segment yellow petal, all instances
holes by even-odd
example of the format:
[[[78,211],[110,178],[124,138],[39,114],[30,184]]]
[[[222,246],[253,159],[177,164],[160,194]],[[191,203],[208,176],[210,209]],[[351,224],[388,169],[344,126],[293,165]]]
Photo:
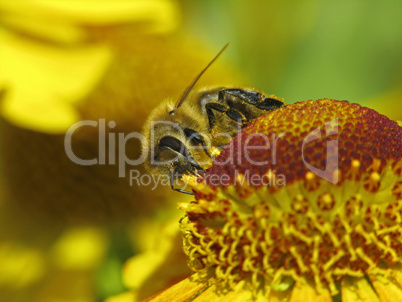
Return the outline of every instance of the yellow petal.
[[[342,302],[352,302],[362,300],[360,301],[374,302],[378,302],[380,301],[377,295],[371,286],[365,278],[345,278],[342,282],[341,290],[342,296]]]
[[[236,290],[236,289],[229,292],[224,295],[218,295],[216,292],[216,287],[213,285],[207,289],[203,292],[198,295],[193,301],[196,302],[209,302],[213,301],[228,302],[235,302],[252,301],[259,302],[258,298],[257,300],[253,299],[252,294],[251,292],[246,290],[240,289]]]
[[[165,290],[159,294],[154,295],[154,296],[147,299],[143,300],[143,302],[160,301],[158,302],[167,301],[184,302],[195,296],[200,294],[209,288],[213,284],[209,283],[197,283],[189,280],[191,279],[189,277]]]
[[[289,301],[290,302],[301,302],[299,301],[308,302],[331,302],[333,301],[330,294],[328,290],[325,290],[325,291],[321,293],[317,293],[315,287],[301,282],[299,282],[294,285]]]
[[[392,271],[391,275],[395,280],[398,285],[402,287],[402,270],[399,266],[399,268],[397,268],[393,270]]]
[[[389,302],[402,301],[402,288],[390,281],[385,279],[386,278],[380,278],[374,277],[370,279],[377,293],[380,298],[380,301],[385,302]]]

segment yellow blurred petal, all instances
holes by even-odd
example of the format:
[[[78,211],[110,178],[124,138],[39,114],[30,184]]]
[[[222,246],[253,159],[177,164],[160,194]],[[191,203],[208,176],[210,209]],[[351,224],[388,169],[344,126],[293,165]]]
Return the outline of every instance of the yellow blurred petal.
[[[394,283],[384,278],[372,277],[374,278],[370,278],[371,281],[377,293],[380,298],[380,301],[385,302],[389,302],[402,301],[402,288],[397,285]]]
[[[154,272],[163,262],[165,258],[165,254],[161,254],[151,251],[153,252],[147,252],[134,257],[125,263],[123,270],[123,274],[124,284],[129,287],[135,289],[139,288],[145,280],[149,278]]]
[[[136,298],[134,293],[130,292],[126,292],[126,293],[121,294],[111,297],[108,298],[104,301],[107,302],[131,302],[136,301]]]
[[[115,1],[107,0],[90,1],[74,0],[60,0],[56,1],[40,0],[24,0],[16,1],[0,0],[0,8],[4,15],[8,15],[4,20],[6,24],[10,25],[18,29],[26,30],[38,36],[47,37],[51,37],[57,40],[64,37],[66,33],[73,31],[73,29],[68,27],[74,24],[108,25],[117,23],[124,24],[122,23],[144,22],[145,26],[142,28],[144,33],[169,32],[175,29],[178,25],[180,19],[178,6],[176,2],[167,0],[130,0],[132,1],[120,0]],[[47,28],[41,24],[45,20],[52,23],[59,29]],[[67,30],[64,35],[51,35],[52,32],[60,34],[63,30]],[[27,26],[26,19],[31,19]]]
[[[13,99],[6,103],[2,109],[3,111],[3,115],[13,123],[20,126],[48,133],[63,133],[70,125],[79,120],[79,116],[75,109],[70,104],[62,102],[54,98],[43,98],[38,102],[26,102],[23,100],[34,99],[37,97],[34,93],[28,93],[20,90]]]
[[[63,133],[75,122],[79,120],[78,114],[75,110],[73,104],[88,94],[99,80],[110,62],[112,56],[110,50],[103,46],[91,46],[74,49],[59,49],[19,39],[12,35],[2,33],[0,37],[0,60],[1,64],[0,77],[0,87],[7,89],[5,99],[1,104],[1,110],[4,116],[12,122],[22,127],[50,133]]]
[[[60,268],[65,269],[89,270],[99,265],[105,254],[107,246],[106,234],[99,229],[87,227],[89,228],[75,228],[68,231],[61,236],[54,246],[51,252],[51,256],[55,265]]]
[[[40,38],[45,40],[56,41],[60,43],[67,44],[71,44],[83,41],[87,36],[84,31],[80,28],[76,26],[69,24],[62,23],[52,24],[52,26],[40,19],[29,19],[24,16],[16,15],[4,15],[0,17],[1,23],[5,26],[10,27],[22,32],[33,33],[35,37]]]
[[[174,244],[176,243],[175,238],[179,233],[177,219],[172,219],[168,224],[162,227],[162,231],[159,228],[159,232],[155,232],[154,243],[152,249],[138,255],[128,260],[125,264],[123,270],[123,276],[124,284],[128,287],[135,289],[139,288],[159,267],[163,263],[174,248]],[[145,237],[146,233],[144,233]]]
[[[374,291],[371,286],[365,278],[344,278],[342,282],[341,290],[342,296],[342,301],[345,302],[363,301],[372,302],[378,302],[380,301],[377,295]]]
[[[135,247],[140,253],[152,250],[159,250],[161,242],[165,242],[161,238],[161,233],[167,236],[164,240],[171,241],[173,237],[175,237],[177,233],[178,221],[182,216],[182,212],[168,204],[169,205],[160,205],[155,211],[153,219],[150,219],[146,216],[141,216],[130,222],[129,233],[130,239]],[[189,203],[193,200],[186,194],[180,194],[183,196],[171,196],[172,203],[185,202]]]
[[[45,263],[42,255],[38,250],[25,248],[14,243],[0,243],[0,285],[4,285],[10,288],[14,288],[16,289],[28,286],[39,280],[45,274]]]

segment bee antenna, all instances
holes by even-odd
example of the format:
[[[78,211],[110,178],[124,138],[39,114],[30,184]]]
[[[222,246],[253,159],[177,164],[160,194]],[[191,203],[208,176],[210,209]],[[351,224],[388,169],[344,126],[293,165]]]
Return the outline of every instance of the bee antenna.
[[[170,115],[174,115],[176,110],[181,106],[186,99],[193,88],[197,82],[204,73],[229,45],[229,43],[227,43],[219,52],[209,63],[196,77],[192,82],[184,91],[177,102],[174,109],[171,112],[170,110]]]

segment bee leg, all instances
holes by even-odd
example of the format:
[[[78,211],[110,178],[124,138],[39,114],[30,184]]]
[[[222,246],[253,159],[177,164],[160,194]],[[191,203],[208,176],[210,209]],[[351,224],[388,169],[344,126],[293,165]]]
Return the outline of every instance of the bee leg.
[[[271,111],[279,108],[283,106],[284,104],[282,101],[272,97],[266,97],[262,94],[256,91],[251,90],[247,89],[238,89],[234,88],[232,89],[225,89],[220,91],[219,94],[218,99],[223,102],[228,102],[236,100],[240,100],[241,102],[245,102],[249,104],[253,105],[257,108],[266,111]]]
[[[174,185],[175,175],[177,171],[177,170],[182,171],[178,173],[178,176],[183,176],[181,175],[187,174],[192,175],[196,177],[201,177],[200,173],[199,172],[203,173],[205,172],[190,155],[186,157],[189,161],[192,167],[196,169],[196,173],[191,169],[185,165],[181,164],[179,161],[175,161],[172,165],[172,167],[170,177],[170,183],[172,190],[187,194],[194,195],[194,193],[181,189],[175,188]]]
[[[191,155],[187,155],[186,158],[188,160],[192,167],[196,169],[197,173],[187,167],[178,163],[176,164],[178,165],[182,168],[188,172],[188,174],[194,175],[194,176],[198,177],[200,176],[198,173],[199,172],[205,173],[205,170],[200,166],[199,165],[194,159]]]
[[[283,106],[285,104],[282,102],[274,98],[265,98],[256,106],[259,110],[260,109],[267,111],[271,111],[279,108]]]
[[[171,170],[170,181],[170,183],[172,190],[182,193],[188,194],[191,195],[195,195],[193,194],[195,193],[184,190],[176,188],[174,188],[175,169],[173,167]]]
[[[214,116],[213,110],[224,113],[231,119],[237,123],[243,126],[243,125],[247,124],[247,120],[244,115],[240,112],[236,110],[231,108],[227,105],[222,103],[214,102],[210,102],[205,105],[210,125],[211,130],[212,129],[216,121],[215,114]]]

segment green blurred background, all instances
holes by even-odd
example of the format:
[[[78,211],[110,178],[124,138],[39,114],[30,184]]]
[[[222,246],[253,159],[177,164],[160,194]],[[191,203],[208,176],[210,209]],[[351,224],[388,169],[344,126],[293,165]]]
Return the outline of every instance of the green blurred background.
[[[265,1],[261,0],[243,1],[182,1],[184,20],[183,29],[193,36],[208,41],[217,49],[227,42],[231,43],[226,55],[250,81],[250,85],[260,89],[267,93],[272,93],[282,97],[289,103],[310,99],[329,98],[349,101],[375,107],[394,118],[402,118],[401,98],[402,80],[402,1],[325,1]]]

